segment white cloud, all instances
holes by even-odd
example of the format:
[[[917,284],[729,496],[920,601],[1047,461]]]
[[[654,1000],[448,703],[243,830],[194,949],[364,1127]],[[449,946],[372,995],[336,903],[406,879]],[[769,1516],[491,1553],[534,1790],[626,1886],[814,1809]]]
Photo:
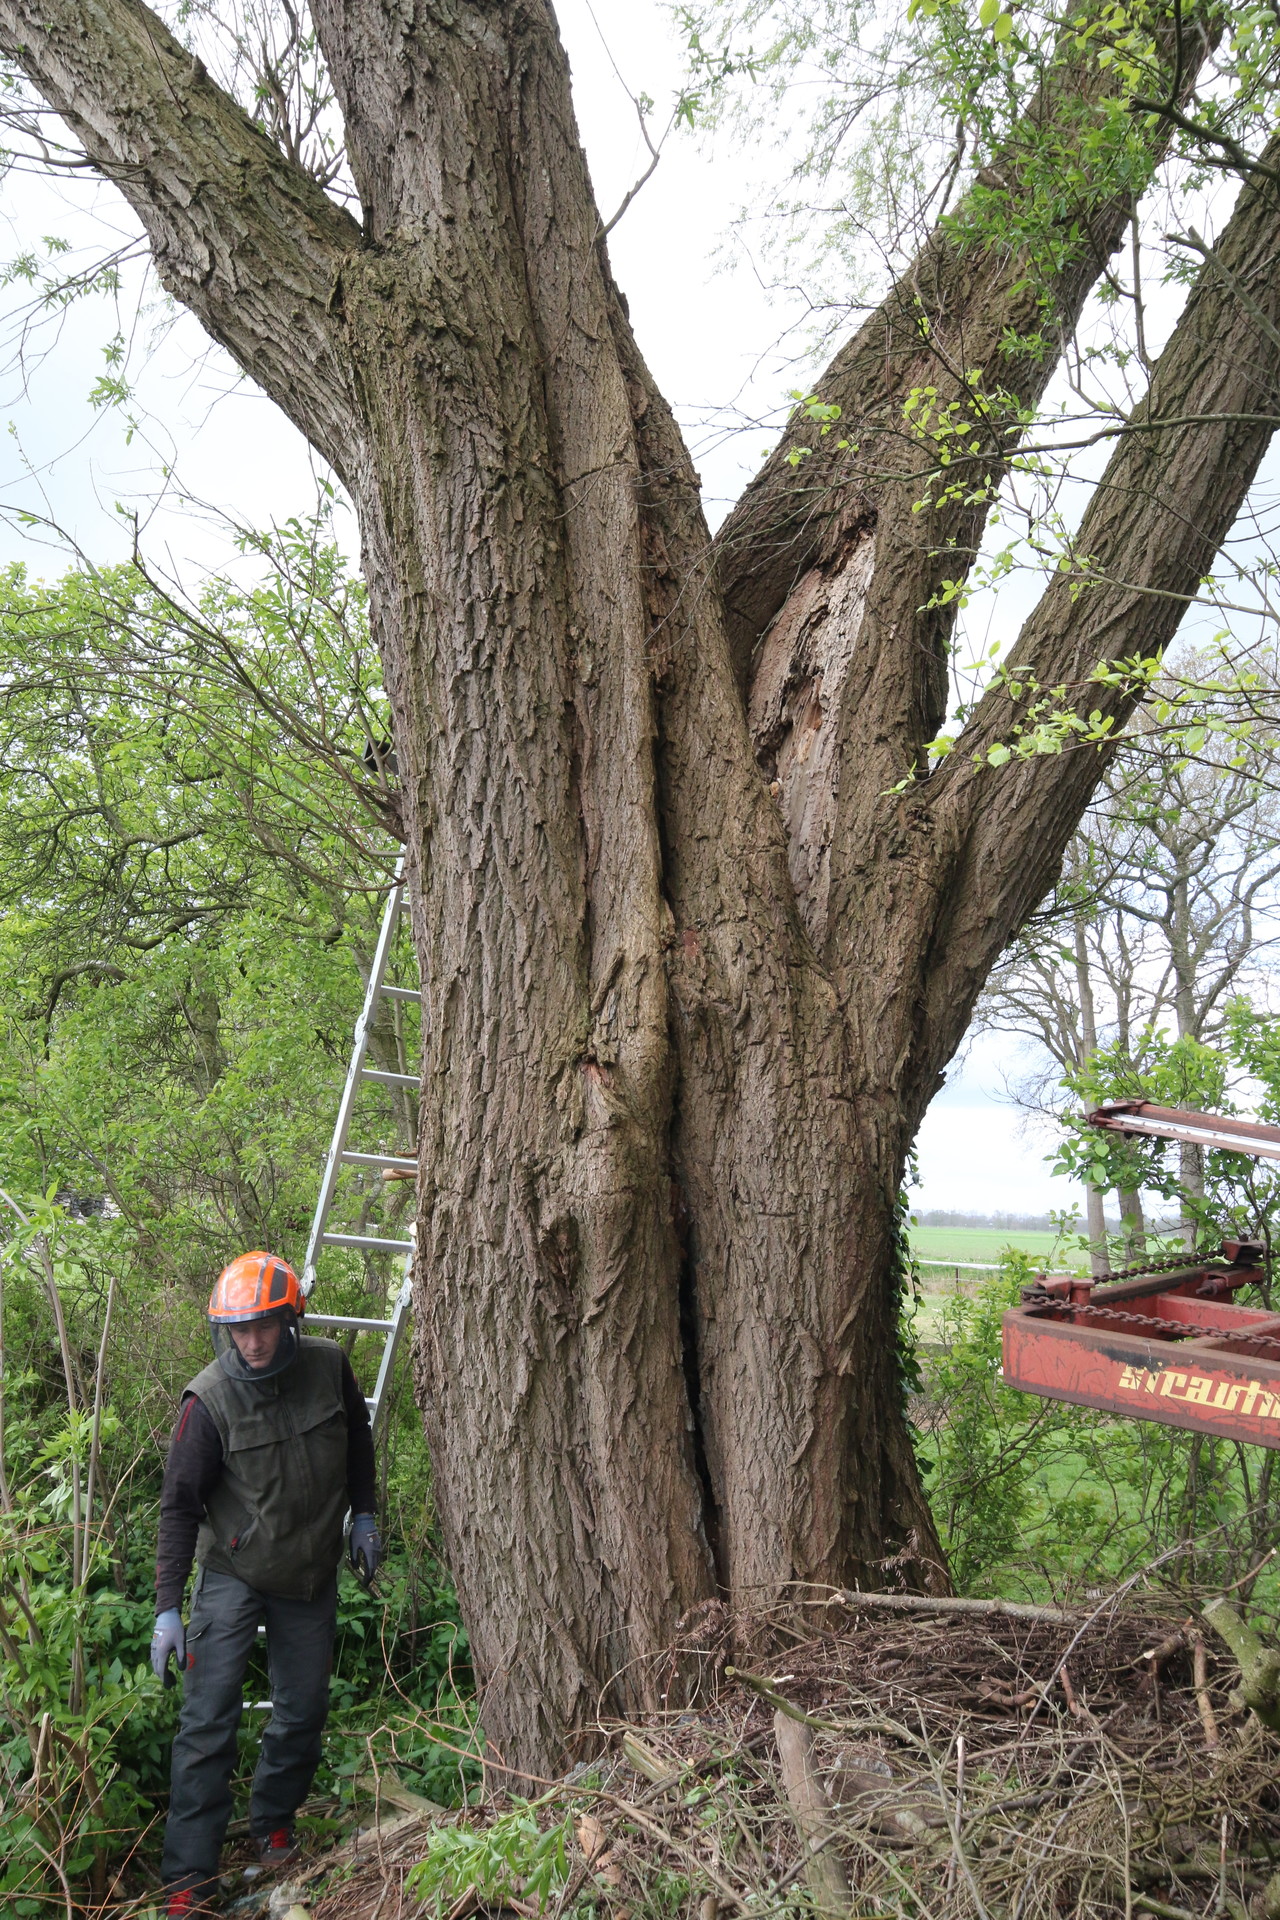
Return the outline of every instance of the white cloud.
[[[1029,1061],[1022,1044],[998,1035],[980,1034],[953,1068],[946,1084],[931,1104],[917,1138],[919,1184],[912,1192],[912,1205],[919,1209],[950,1209],[980,1213],[1044,1213],[1075,1207],[1083,1216],[1084,1192],[1075,1182],[1050,1174],[1049,1165],[1057,1137],[1053,1123],[1027,1117],[1007,1096],[1005,1084],[1025,1072]]]
[[[1075,1183],[1051,1176],[1046,1162],[1050,1141],[1021,1133],[1022,1116],[1014,1109],[993,1100],[981,1107],[932,1107],[922,1124],[917,1144],[920,1184],[911,1192],[912,1207],[950,1209],[978,1213],[1044,1213],[1074,1207],[1083,1212],[1083,1194]]]

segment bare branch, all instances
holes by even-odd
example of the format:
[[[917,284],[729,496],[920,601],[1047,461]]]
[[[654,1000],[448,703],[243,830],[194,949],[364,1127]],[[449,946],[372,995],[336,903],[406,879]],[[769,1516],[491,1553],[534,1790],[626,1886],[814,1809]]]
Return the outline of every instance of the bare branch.
[[[70,128],[95,168],[118,187],[145,228],[160,279],[279,406],[346,480],[359,460],[360,438],[336,301],[343,261],[361,245],[359,227],[302,169],[289,160],[140,0],[0,0],[0,50],[15,62]]]
[[[1236,275],[1227,267],[1218,251],[1203,240],[1194,227],[1190,227],[1185,235],[1168,235],[1169,240],[1194,250],[1219,273],[1242,306],[1251,316],[1274,346],[1280,347],[1280,331],[1251,297]]]

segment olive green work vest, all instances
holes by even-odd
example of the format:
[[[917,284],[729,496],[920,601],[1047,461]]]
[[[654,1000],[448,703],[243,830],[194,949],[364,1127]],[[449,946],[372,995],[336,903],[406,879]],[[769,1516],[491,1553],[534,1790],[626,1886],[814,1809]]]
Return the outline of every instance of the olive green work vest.
[[[303,1336],[295,1360],[278,1374],[261,1381],[232,1379],[215,1360],[183,1390],[200,1399],[220,1433],[224,1457],[223,1472],[207,1502],[195,1555],[201,1567],[233,1575],[255,1589],[284,1598],[313,1599],[332,1577],[341,1557],[344,1519],[349,1503],[347,1464],[348,1423],[342,1389],[342,1351],[335,1343]]]

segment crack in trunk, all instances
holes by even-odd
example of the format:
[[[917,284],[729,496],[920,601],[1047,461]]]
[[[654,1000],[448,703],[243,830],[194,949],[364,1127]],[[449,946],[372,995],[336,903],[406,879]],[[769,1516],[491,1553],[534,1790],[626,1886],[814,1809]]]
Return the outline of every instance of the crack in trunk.
[[[698,1324],[698,1297],[695,1254],[691,1242],[694,1228],[680,1183],[672,1178],[672,1215],[680,1253],[679,1282],[679,1325],[683,1376],[688,1405],[688,1415],[694,1471],[702,1492],[702,1525],[714,1571],[716,1589],[723,1598],[729,1594],[722,1520],[709,1460],[703,1405],[703,1391]]]

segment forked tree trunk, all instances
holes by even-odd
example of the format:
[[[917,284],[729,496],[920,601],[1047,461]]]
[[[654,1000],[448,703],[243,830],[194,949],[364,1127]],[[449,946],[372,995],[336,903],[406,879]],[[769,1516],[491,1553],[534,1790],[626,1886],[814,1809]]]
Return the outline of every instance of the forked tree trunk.
[[[826,463],[816,519],[811,475],[775,460],[713,550],[680,434],[645,369],[611,278],[570,103],[566,63],[545,1],[402,10],[367,0],[316,0],[316,21],[341,104],[365,219],[361,231],[279,155],[136,0],[0,0],[0,38],[140,214],[163,278],[336,464],[356,500],[403,781],[413,920],[427,1003],[417,1288],[417,1370],[445,1538],[482,1681],[486,1730],[506,1763],[539,1773],[562,1765],[568,1735],[608,1711],[658,1707],[681,1678],[665,1655],[684,1615],[715,1596],[749,1609],[802,1584],[946,1580],[905,1423],[898,1366],[895,1202],[910,1142],[992,962],[1047,887],[1102,767],[1084,755],[998,774],[968,752],[1009,734],[1018,709],[993,692],[943,772],[909,781],[944,699],[948,619],[922,605],[982,525],[973,505],[937,522],[961,546],[942,560],[912,510],[926,460],[912,449],[877,480]],[[1162,646],[1227,528],[1266,442],[1276,345],[1207,273],[1158,371],[1152,407],[1202,424],[1124,439],[1084,550],[1101,557],[1102,584],[1050,594],[1021,642],[1051,680],[1080,678],[1097,658]],[[854,438],[862,421],[889,446],[909,387],[977,367],[1019,405],[1043,390],[1045,362],[1001,347],[1028,316],[1018,256],[941,236],[833,370]],[[1129,215],[1128,190],[1090,189],[1085,167],[1079,248],[1048,295],[1054,325],[1069,324]],[[1251,189],[1218,250],[1271,310],[1277,209]],[[1013,441],[990,431],[975,478],[999,479]]]
[[[939,1561],[899,1405],[889,1267],[893,1193],[857,1120],[846,1029],[832,984],[799,926],[778,816],[755,762],[729,660],[695,483],[668,411],[649,383],[606,270],[559,51],[544,20],[516,16],[500,49],[438,30],[408,50],[352,36],[352,20],[319,9],[342,102],[373,246],[344,269],[339,289],[371,453],[359,491],[367,570],[397,723],[416,932],[430,1012],[425,1062],[421,1381],[445,1534],[488,1688],[486,1728],[513,1759],[545,1753],[557,1730],[594,1719],[603,1683],[629,1708],[656,1707],[680,1617],[721,1590],[747,1605],[799,1582],[875,1577],[875,1560],[916,1536],[927,1570]],[[411,100],[388,144],[377,113],[385,100]]]

